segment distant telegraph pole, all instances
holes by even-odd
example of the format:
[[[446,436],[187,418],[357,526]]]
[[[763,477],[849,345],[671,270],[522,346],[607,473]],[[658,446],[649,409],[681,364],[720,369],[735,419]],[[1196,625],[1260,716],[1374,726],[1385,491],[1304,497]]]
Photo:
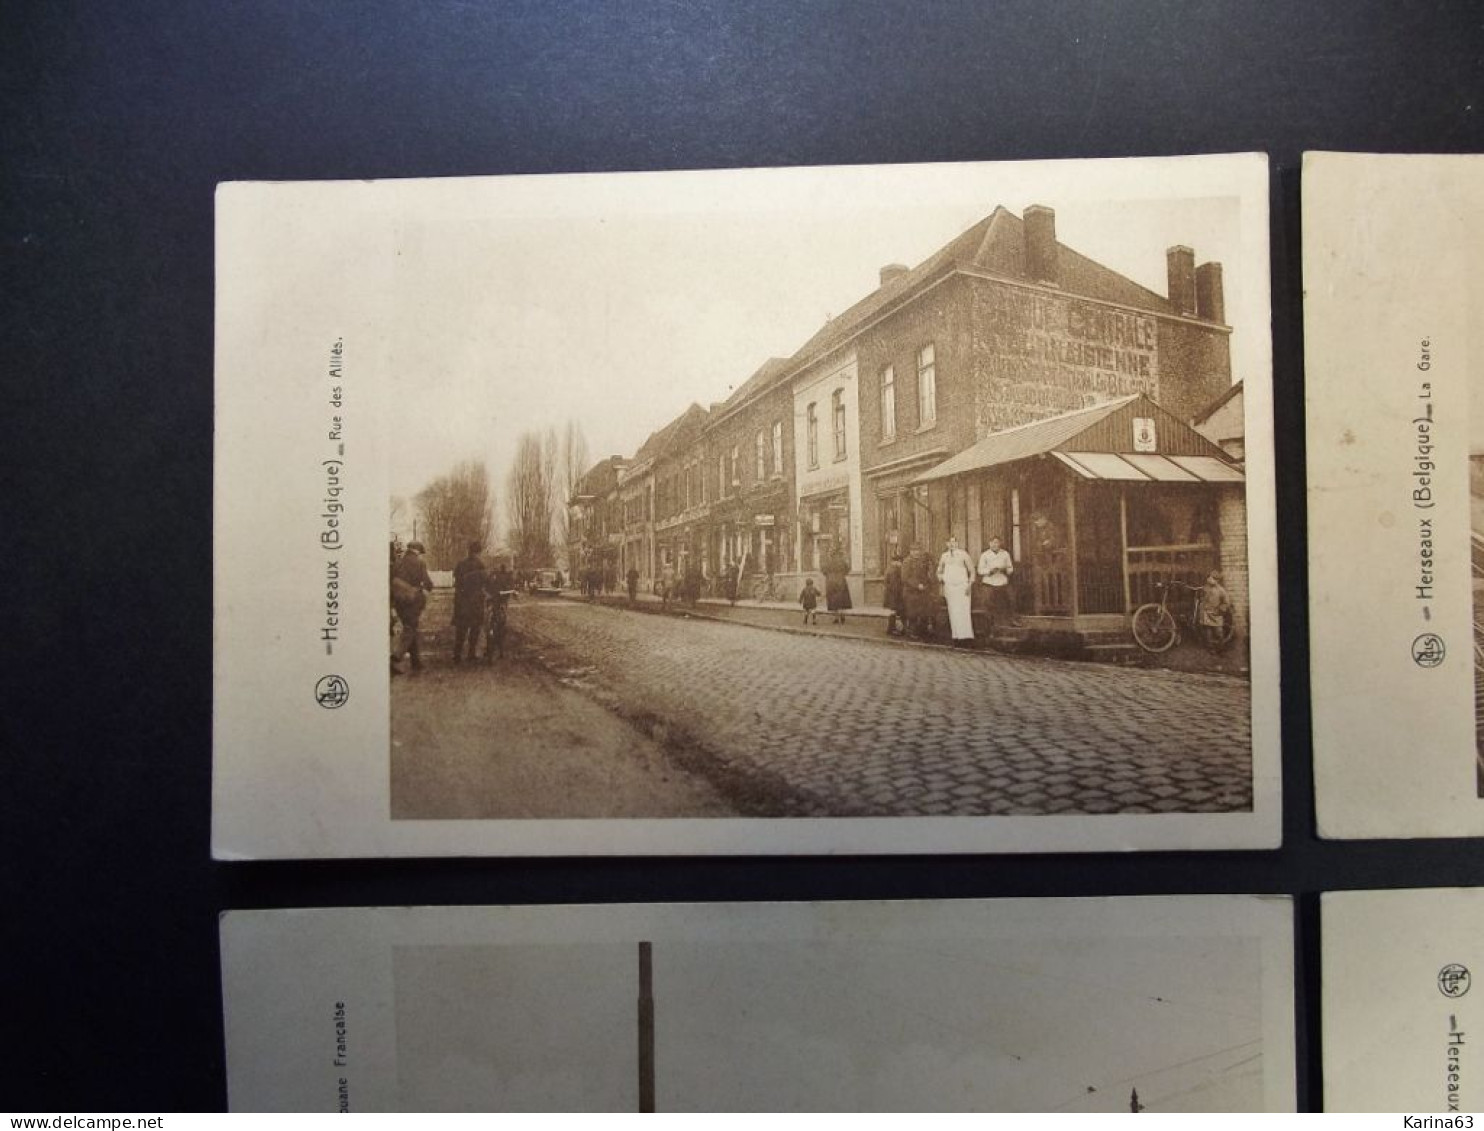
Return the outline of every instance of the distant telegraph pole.
[[[639,1113],[655,1113],[655,1054],[654,1033],[655,1017],[653,992],[652,943],[645,941],[638,943],[639,972],[638,1029]]]

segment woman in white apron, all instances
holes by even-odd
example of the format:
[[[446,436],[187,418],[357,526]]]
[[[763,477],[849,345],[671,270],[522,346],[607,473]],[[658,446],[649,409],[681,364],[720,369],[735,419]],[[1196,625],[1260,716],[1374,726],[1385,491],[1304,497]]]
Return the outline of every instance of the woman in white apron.
[[[960,547],[956,538],[950,537],[945,550],[940,557],[937,572],[947,604],[952,638],[956,645],[962,641],[972,641],[974,637],[971,609],[971,589],[974,577],[974,564],[967,552]]]

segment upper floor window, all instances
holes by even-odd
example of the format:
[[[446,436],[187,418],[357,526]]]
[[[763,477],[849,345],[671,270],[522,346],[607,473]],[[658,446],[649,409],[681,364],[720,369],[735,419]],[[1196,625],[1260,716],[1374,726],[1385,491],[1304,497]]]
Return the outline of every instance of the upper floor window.
[[[894,378],[894,367],[887,366],[881,371],[880,390],[881,436],[883,442],[893,440],[896,433],[896,412]]]
[[[739,448],[734,445],[730,453],[730,461],[731,483],[734,487],[740,486],[740,469]]]
[[[767,450],[766,433],[760,429],[755,435],[755,481],[760,483],[767,477]]]
[[[783,424],[781,420],[774,422],[772,429],[772,475],[781,477],[783,468]]]
[[[927,427],[935,423],[937,409],[936,394],[935,350],[933,343],[927,343],[918,352],[918,379],[919,427]]]
[[[846,410],[843,398],[843,390],[837,389],[832,395],[832,427],[834,443],[834,459],[839,460],[845,459],[847,454],[846,443]]]
[[[718,457],[718,499],[725,498],[728,479],[726,465],[726,453],[721,453]]]
[[[818,468],[818,429],[817,408],[816,404],[812,403],[807,406],[806,417],[806,449],[808,468]]]

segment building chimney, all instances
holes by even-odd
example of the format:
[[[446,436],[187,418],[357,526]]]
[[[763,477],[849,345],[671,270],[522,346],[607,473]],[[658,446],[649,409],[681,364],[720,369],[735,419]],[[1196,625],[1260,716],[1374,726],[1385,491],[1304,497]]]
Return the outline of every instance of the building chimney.
[[[1179,314],[1194,314],[1196,309],[1196,291],[1193,249],[1182,245],[1177,245],[1167,249],[1168,298]]]
[[[1023,213],[1026,271],[1032,281],[1060,285],[1059,252],[1055,228],[1055,213],[1053,209],[1042,205],[1030,205]]]
[[[1206,262],[1195,269],[1196,315],[1203,319],[1218,323],[1225,323],[1223,277],[1222,266],[1219,262]]]
[[[908,266],[898,263],[892,263],[881,267],[879,272],[880,286],[884,287],[907,274],[909,270]]]

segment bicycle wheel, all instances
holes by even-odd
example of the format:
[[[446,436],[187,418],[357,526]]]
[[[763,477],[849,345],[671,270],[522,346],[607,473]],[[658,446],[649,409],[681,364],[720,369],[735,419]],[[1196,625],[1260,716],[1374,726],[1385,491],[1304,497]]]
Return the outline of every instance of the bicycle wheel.
[[[1150,603],[1139,607],[1133,615],[1131,625],[1133,637],[1140,647],[1151,653],[1162,653],[1169,650],[1179,638],[1178,626],[1173,615],[1164,605]]]

